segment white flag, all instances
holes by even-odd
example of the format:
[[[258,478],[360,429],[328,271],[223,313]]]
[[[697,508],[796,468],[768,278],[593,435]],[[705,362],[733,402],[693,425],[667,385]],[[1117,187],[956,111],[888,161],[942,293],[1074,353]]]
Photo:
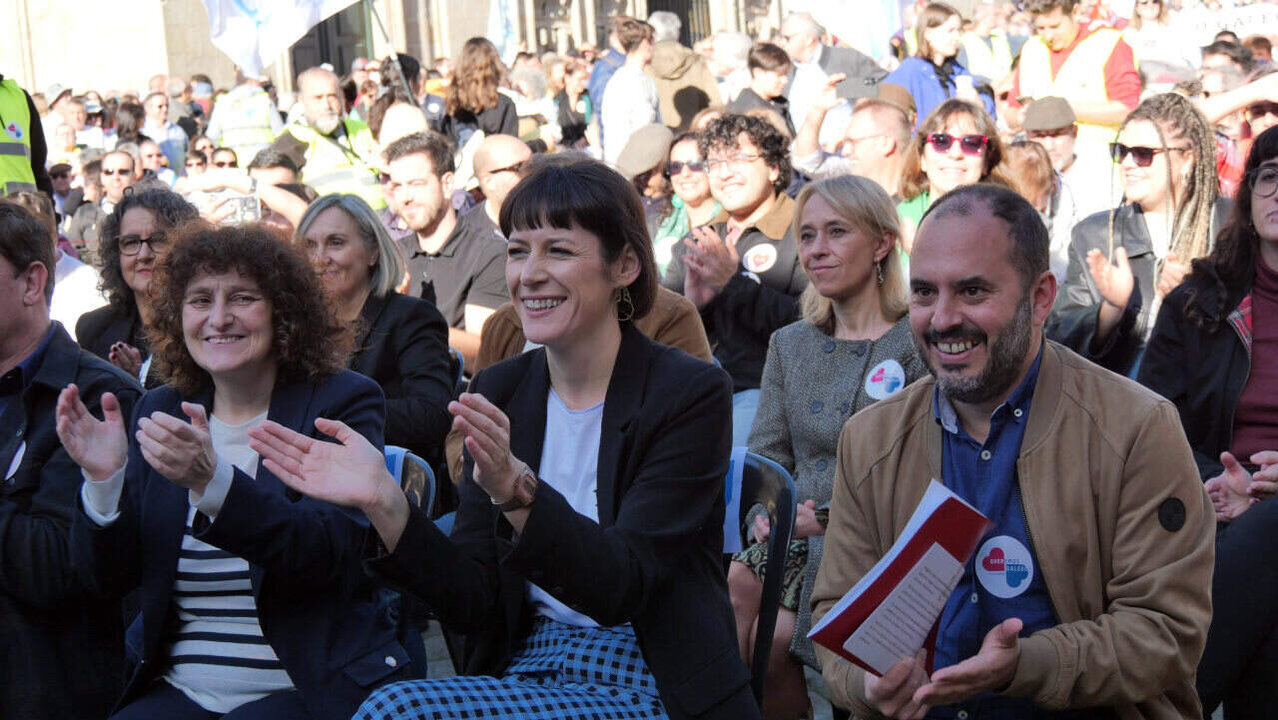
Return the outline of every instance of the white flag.
[[[503,61],[508,67],[512,64],[519,49],[516,24],[518,17],[518,11],[513,0],[490,0],[489,12],[487,28],[487,37],[494,45]]]
[[[212,43],[229,57],[249,76],[256,76],[313,27],[335,13],[351,5],[356,0],[203,0],[209,19]]]

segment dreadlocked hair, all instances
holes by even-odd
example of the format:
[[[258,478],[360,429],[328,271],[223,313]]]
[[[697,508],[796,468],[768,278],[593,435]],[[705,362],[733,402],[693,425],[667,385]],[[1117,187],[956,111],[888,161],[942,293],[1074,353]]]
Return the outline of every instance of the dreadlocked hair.
[[[1194,157],[1193,168],[1183,182],[1180,193],[1175,193],[1170,160],[1166,164],[1167,184],[1172,214],[1172,232],[1168,252],[1182,259],[1197,259],[1207,255],[1211,247],[1211,223],[1218,192],[1218,180],[1215,161],[1217,149],[1214,132],[1206,119],[1189,98],[1173,93],[1164,93],[1147,98],[1129,114],[1118,132],[1134,121],[1148,121],[1154,126],[1163,147],[1174,147],[1169,140],[1182,139]],[[1110,218],[1110,255],[1113,256],[1113,222]]]
[[[1199,277],[1210,280],[1215,289],[1215,302],[1208,308],[1206,299],[1192,289],[1187,290],[1184,309],[1186,318],[1199,327],[1214,332],[1223,325],[1233,304],[1240,300],[1239,296],[1253,285],[1256,267],[1260,259],[1260,239],[1252,219],[1253,197],[1252,185],[1256,171],[1261,164],[1278,158],[1278,131],[1271,127],[1255,138],[1245,164],[1243,185],[1239,188],[1227,222],[1219,233],[1209,256],[1194,260],[1189,278]]]

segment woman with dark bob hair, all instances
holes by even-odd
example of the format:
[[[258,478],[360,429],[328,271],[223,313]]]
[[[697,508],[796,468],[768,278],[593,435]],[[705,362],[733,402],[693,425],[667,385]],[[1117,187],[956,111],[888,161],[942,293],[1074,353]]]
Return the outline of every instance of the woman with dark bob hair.
[[[135,192],[128,190],[109,216],[103,220],[100,233],[101,287],[108,300],[108,305],[82,315],[76,324],[76,338],[81,346],[138,378],[149,388],[159,385],[159,376],[151,371],[150,353],[146,330],[153,322],[152,304],[148,294],[153,274],[170,247],[175,228],[198,217],[198,210],[179,195],[166,189],[152,188]]]
[[[341,444],[323,443],[271,422],[252,432],[266,467],[300,492],[362,510],[373,524],[365,557],[368,570],[423,600],[452,630],[468,635],[457,677],[400,683],[379,689],[363,704],[356,718],[455,718],[491,715],[527,718],[758,718],[746,668],[737,656],[734,624],[722,565],[723,481],[729,461],[730,384],[721,369],[645,338],[632,324],[652,307],[658,280],[637,191],[622,176],[594,160],[570,157],[545,161],[513,190],[501,209],[500,226],[509,243],[506,283],[528,339],[542,346],[484,369],[451,409],[467,450],[456,519],[450,538],[407,502],[374,447],[340,422],[319,421]]]
[[[1193,261],[1187,278],[1164,297],[1138,373],[1138,381],[1174,402],[1218,518],[1212,594],[1213,616],[1196,681],[1205,717],[1223,702],[1226,718],[1271,718],[1278,712],[1278,693],[1272,680],[1278,672],[1278,564],[1271,560],[1278,534],[1278,439],[1275,411],[1278,367],[1272,360],[1278,349],[1278,130],[1271,128],[1256,137],[1245,165],[1244,182],[1236,196],[1229,219],[1208,256]]]
[[[249,431],[269,421],[318,438],[316,418],[331,418],[381,456],[384,398],[373,381],[344,369],[351,333],[329,310],[313,271],[298,252],[261,224],[217,229],[199,222],[185,229],[157,276],[150,336],[158,371],[168,383],[140,400],[128,434],[116,401],[104,394],[101,422],[87,412],[73,384],[58,399],[57,426],[62,442],[85,476],[71,540],[81,571],[104,596],[119,596],[139,588],[141,611],[140,661],[113,716],[118,720],[184,718],[304,718],[346,720],[375,685],[408,677],[408,656],[396,638],[396,626],[372,579],[360,570],[360,551],[368,524],[363,514],[291,492],[250,448]]]

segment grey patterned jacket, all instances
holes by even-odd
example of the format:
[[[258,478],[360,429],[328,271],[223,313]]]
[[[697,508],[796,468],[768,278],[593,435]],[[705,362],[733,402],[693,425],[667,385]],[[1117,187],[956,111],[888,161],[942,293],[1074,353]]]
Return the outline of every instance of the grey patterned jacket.
[[[828,506],[831,499],[839,430],[853,414],[928,374],[925,366],[915,351],[907,316],[903,317],[878,340],[836,340],[804,319],[777,330],[771,337],[761,383],[760,404],[747,442],[750,451],[776,461],[792,474],[796,487],[796,504],[813,499],[819,508]],[[808,552],[796,626],[790,650],[806,664],[819,669],[811,643],[806,637],[811,625],[810,595],[822,555],[823,536],[808,537]]]

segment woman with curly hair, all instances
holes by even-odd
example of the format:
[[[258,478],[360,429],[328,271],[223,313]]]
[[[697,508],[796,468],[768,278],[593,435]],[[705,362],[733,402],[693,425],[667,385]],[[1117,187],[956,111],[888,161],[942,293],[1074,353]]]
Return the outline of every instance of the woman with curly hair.
[[[792,171],[787,137],[765,119],[730,113],[711,123],[699,136],[699,149],[705,160],[711,194],[724,210],[708,224],[693,229],[683,243],[676,245],[662,285],[689,298],[700,310],[718,361],[734,380],[733,445],[745,445],[758,401],[760,382],[771,333],[799,318],[799,296],[809,282],[802,269],[791,228],[795,203],[784,191],[790,182]]]
[[[442,130],[458,148],[463,148],[475,131],[483,131],[485,135],[500,134],[518,136],[518,118],[513,100],[498,91],[508,72],[495,46],[486,38],[477,37],[467,40],[458,56],[453,80],[445,98],[445,117],[442,124]]]
[[[1110,149],[1126,202],[1081,220],[1072,231],[1067,272],[1047,327],[1049,336],[1110,370],[1127,375],[1135,370],[1163,298],[1185,278],[1192,261],[1210,253],[1212,237],[1228,216],[1229,201],[1218,194],[1215,132],[1193,102],[1177,93],[1150,96],[1128,115]]]
[[[900,194],[903,199],[897,207],[901,222],[901,247],[908,256],[917,225],[932,202],[957,187],[982,182],[992,182],[1009,187],[1014,185],[1006,178],[1003,163],[1005,150],[993,118],[981,107],[962,99],[949,99],[938,105],[921,123],[906,152],[903,168]]]
[[[154,272],[169,250],[176,227],[198,218],[198,210],[179,195],[168,190],[156,188],[126,193],[101,224],[100,237],[101,288],[108,301],[106,306],[83,314],[76,323],[75,334],[81,346],[138,378],[148,388],[159,385],[159,377],[152,372],[147,330],[154,318],[149,289]]]
[[[396,624],[358,562],[368,526],[364,515],[292,493],[259,460],[249,444],[249,431],[269,420],[316,438],[333,427],[315,419],[337,419],[378,449],[382,446],[384,400],[373,381],[344,369],[352,334],[330,311],[314,273],[302,255],[263,225],[217,228],[200,223],[188,227],[160,269],[153,297],[152,349],[166,385],[148,393],[129,422],[109,394],[103,397],[104,420],[89,415],[73,384],[58,398],[58,435],[86,478],[81,490],[82,512],[73,520],[73,552],[95,590],[109,597],[140,589],[141,619],[140,662],[113,717],[118,720],[184,718],[349,718],[370,690],[383,682],[408,678],[408,656],[396,638]]]

